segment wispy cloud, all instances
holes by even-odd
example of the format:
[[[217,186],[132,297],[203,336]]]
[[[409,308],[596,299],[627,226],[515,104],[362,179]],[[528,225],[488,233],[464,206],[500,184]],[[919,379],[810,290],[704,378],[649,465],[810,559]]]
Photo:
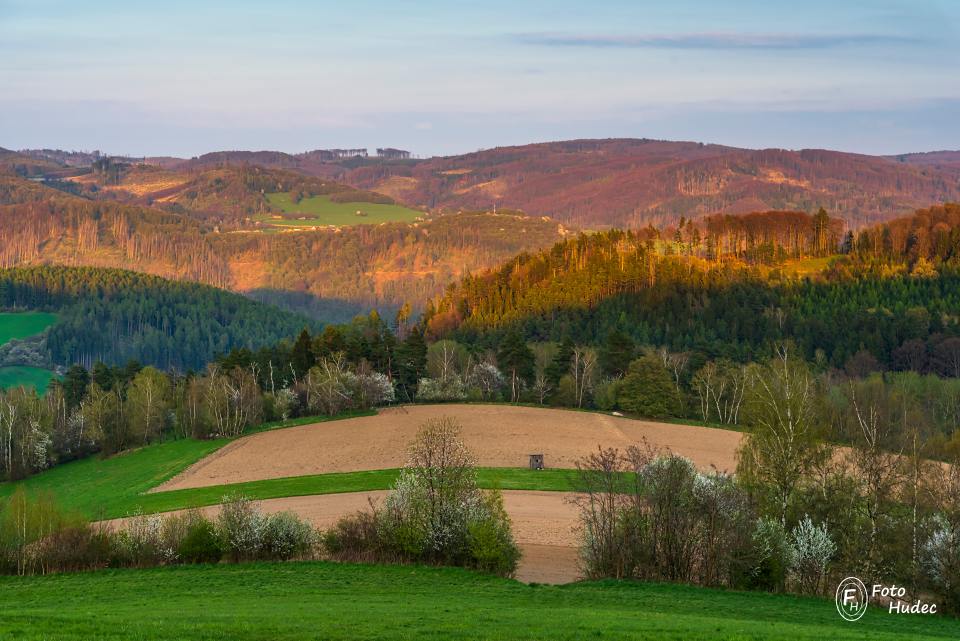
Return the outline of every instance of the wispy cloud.
[[[585,34],[554,32],[512,34],[511,39],[522,44],[555,47],[612,48],[647,48],[712,50],[762,49],[821,49],[850,46],[873,45],[891,45],[918,44],[920,40],[912,37],[884,34],[857,33],[824,35],[814,34],[738,33],[689,33],[667,34]]]

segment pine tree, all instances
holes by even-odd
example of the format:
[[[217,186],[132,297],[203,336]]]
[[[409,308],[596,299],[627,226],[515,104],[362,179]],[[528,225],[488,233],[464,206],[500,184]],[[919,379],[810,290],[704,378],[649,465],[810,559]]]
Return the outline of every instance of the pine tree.
[[[497,354],[497,359],[500,369],[508,374],[511,388],[511,402],[517,402],[524,385],[532,379],[535,371],[535,355],[529,347],[521,334],[517,331],[511,331],[503,340]]]
[[[549,381],[556,386],[564,375],[568,373],[575,346],[573,339],[567,334],[560,343],[558,350],[550,364],[546,368],[545,373]]]
[[[401,397],[408,401],[412,401],[415,396],[417,383],[423,376],[426,370],[427,354],[427,346],[420,328],[415,326],[408,334],[406,338],[398,347],[396,351],[396,384]]]
[[[304,327],[294,344],[291,354],[291,364],[298,378],[305,376],[308,371],[313,367],[316,362],[312,347],[312,340],[308,330]]]
[[[635,354],[636,348],[632,339],[619,330],[613,330],[608,335],[604,346],[600,353],[600,366],[605,375],[619,377],[624,376]]]

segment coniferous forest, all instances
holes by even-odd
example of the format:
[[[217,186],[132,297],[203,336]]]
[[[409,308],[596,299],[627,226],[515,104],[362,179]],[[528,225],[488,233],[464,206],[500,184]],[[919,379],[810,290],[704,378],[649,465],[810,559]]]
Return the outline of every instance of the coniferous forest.
[[[307,318],[216,288],[189,282],[173,281],[134,272],[112,269],[43,266],[0,270],[0,308],[7,310],[40,310],[58,312],[58,322],[47,331],[46,342],[52,361],[60,365],[81,364],[89,366],[98,361],[113,364],[122,364],[132,360],[164,369],[179,370],[201,369],[217,355],[239,347],[254,348],[272,343],[314,323]]]

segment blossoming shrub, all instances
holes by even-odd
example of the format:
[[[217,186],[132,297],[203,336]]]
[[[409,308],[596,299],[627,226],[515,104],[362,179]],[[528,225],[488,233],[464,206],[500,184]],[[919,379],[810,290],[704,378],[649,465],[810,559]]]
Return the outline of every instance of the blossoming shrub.
[[[326,553],[340,560],[391,562],[415,562],[473,567],[505,576],[513,575],[520,555],[499,492],[486,493],[478,489],[471,455],[459,437],[459,427],[452,419],[443,418],[425,422],[411,448],[410,460],[382,507],[345,518],[324,534]]]
[[[943,609],[953,614],[960,614],[960,530],[949,520],[942,515],[937,515],[931,521],[931,531],[922,548],[922,564],[932,588],[943,597]]]

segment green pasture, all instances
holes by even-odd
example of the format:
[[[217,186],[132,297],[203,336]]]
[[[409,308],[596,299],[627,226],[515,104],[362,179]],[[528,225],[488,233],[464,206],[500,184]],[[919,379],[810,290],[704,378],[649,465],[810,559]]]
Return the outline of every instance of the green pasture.
[[[389,222],[413,222],[424,215],[422,212],[405,207],[401,205],[358,202],[341,203],[332,201],[329,196],[304,197],[299,203],[293,203],[288,193],[282,192],[266,195],[270,206],[285,213],[279,217],[275,214],[265,214],[257,216],[256,220],[270,225],[286,227],[372,225]]]
[[[117,570],[46,576],[0,578],[0,638],[25,641],[72,640],[164,641],[229,639],[238,641],[369,640],[584,640],[765,641],[944,640],[960,638],[960,621],[936,616],[895,616],[875,607],[854,624],[839,618],[832,599],[718,590],[679,585],[605,581],[554,586],[530,585],[454,568],[360,565],[319,562],[291,562]]]

